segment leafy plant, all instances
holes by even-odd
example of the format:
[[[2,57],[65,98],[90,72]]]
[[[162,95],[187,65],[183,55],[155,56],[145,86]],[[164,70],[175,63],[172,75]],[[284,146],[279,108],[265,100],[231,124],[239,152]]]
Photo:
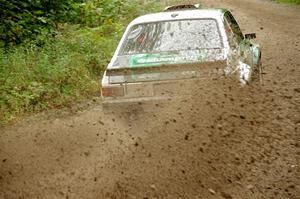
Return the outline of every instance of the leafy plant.
[[[20,1],[14,0],[8,1],[0,0],[0,5],[4,7],[1,11],[0,38],[2,46],[0,50],[0,122],[9,121],[26,112],[34,112],[68,105],[73,102],[91,96],[99,95],[99,80],[114,51],[127,23],[137,16],[149,12],[154,12],[162,9],[162,4],[150,0],[142,4],[137,0],[88,0],[84,1],[78,0],[26,0]]]
[[[55,28],[58,22],[67,22],[74,21],[77,17],[78,11],[76,6],[80,0],[21,0],[23,1],[15,0],[0,0],[1,9],[0,16],[0,42],[1,46],[6,46],[10,45],[19,44],[26,40],[39,39],[40,42],[43,42],[48,36],[57,34]]]

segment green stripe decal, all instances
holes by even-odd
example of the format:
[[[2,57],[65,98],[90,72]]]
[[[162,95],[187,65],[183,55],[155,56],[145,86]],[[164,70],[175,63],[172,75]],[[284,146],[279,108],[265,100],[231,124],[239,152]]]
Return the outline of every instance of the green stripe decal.
[[[202,62],[206,56],[204,52],[196,51],[189,51],[189,52],[177,54],[146,54],[132,55],[130,59],[130,67],[148,67],[157,66],[165,64],[176,64],[181,63],[198,62]]]

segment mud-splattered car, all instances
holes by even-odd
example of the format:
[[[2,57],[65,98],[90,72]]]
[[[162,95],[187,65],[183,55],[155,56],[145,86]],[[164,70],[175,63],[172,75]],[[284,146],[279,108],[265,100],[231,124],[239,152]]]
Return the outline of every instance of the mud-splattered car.
[[[231,76],[236,77],[242,85],[248,84],[256,78],[260,81],[262,72],[261,65],[261,52],[259,46],[250,41],[256,37],[255,33],[243,35],[236,21],[233,16],[228,10],[222,9],[199,9],[193,6],[185,5],[184,6],[168,7],[164,12],[146,15],[137,18],[130,23],[125,32],[116,50],[114,55],[105,72],[102,79],[102,93],[103,103],[111,103],[138,102],[172,97],[180,88],[178,85],[190,82],[195,79],[204,78]]]

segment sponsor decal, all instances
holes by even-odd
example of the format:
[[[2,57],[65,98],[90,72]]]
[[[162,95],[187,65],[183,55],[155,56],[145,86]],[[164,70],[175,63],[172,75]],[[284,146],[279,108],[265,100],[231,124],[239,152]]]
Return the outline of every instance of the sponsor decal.
[[[144,54],[132,55],[130,59],[130,67],[149,67],[162,65],[167,64],[175,64],[186,63],[197,62],[201,62],[205,59],[206,55],[205,52],[203,52],[196,50],[198,51],[188,51],[182,52],[175,54]]]

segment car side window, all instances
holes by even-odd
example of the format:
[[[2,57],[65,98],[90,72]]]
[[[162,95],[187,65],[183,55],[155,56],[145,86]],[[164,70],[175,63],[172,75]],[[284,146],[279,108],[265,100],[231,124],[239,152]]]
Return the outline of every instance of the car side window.
[[[225,25],[228,24],[233,34],[234,40],[238,43],[240,43],[244,38],[243,34],[242,33],[238,24],[230,12],[226,12],[224,15],[225,21]]]
[[[238,47],[238,42],[235,37],[234,33],[231,28],[228,21],[227,20],[226,18],[224,21],[224,23],[225,31],[228,37],[229,46],[232,48],[234,48]]]

